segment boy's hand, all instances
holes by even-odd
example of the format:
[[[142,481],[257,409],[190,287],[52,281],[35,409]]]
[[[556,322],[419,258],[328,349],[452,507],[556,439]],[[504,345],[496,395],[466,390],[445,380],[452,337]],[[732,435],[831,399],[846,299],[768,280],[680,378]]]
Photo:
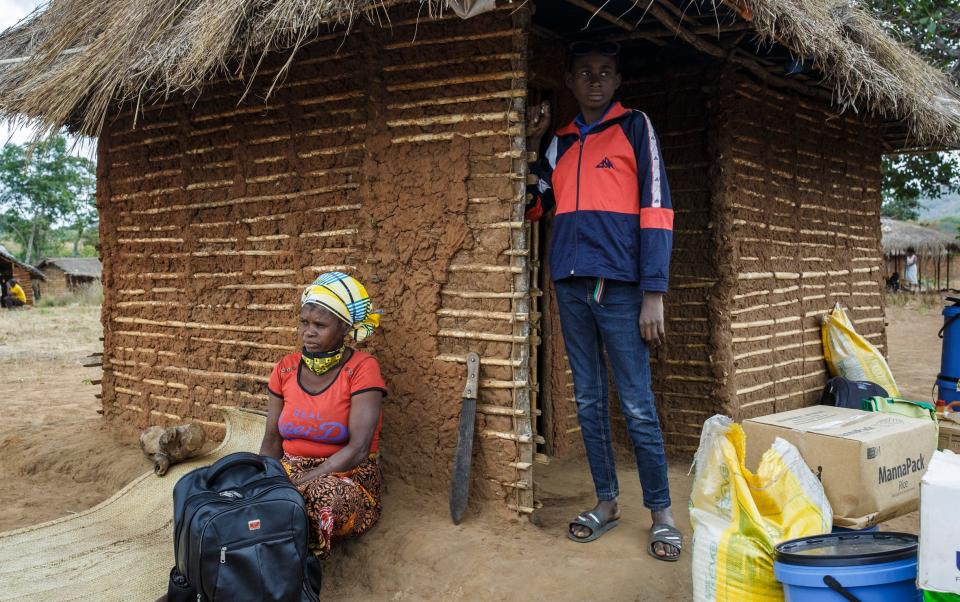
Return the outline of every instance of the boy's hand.
[[[545,101],[538,105],[529,107],[527,111],[527,139],[536,142],[538,147],[540,140],[549,127],[551,118],[551,111],[549,103]],[[530,150],[538,150],[535,147]]]
[[[650,348],[655,348],[659,346],[665,336],[665,331],[663,305],[663,293],[655,292],[645,292],[643,298],[639,321],[639,325],[642,337]]]

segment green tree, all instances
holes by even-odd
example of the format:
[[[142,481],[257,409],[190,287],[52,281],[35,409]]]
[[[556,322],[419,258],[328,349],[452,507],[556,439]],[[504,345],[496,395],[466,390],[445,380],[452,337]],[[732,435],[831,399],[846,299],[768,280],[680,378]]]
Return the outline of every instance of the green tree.
[[[960,161],[955,153],[933,153],[918,155],[889,155],[884,157],[882,175],[883,201],[881,212],[883,216],[906,221],[915,221],[919,218],[922,198],[936,199],[946,194],[960,192]]]
[[[32,154],[27,146],[6,144],[0,152],[0,230],[17,240],[23,249],[21,259],[32,264],[46,251],[53,240],[52,231],[57,225],[67,225],[76,235],[75,241],[81,239],[95,217],[94,199],[95,183],[95,172],[93,164],[89,159],[71,154],[64,136],[55,136],[37,145]]]
[[[70,226],[72,250],[72,256],[78,256],[81,243],[90,244],[91,240],[96,240],[97,236],[95,228],[98,223],[98,215],[93,194],[94,179],[84,197],[76,203],[70,218],[72,222]]]
[[[960,0],[867,0],[866,4],[882,19],[893,35],[914,49],[935,65],[949,73],[955,81],[960,80]],[[883,161],[883,215],[898,219],[915,220],[919,218],[922,198],[938,198],[946,194],[960,192],[960,160],[954,153],[936,153],[927,155],[887,155]]]

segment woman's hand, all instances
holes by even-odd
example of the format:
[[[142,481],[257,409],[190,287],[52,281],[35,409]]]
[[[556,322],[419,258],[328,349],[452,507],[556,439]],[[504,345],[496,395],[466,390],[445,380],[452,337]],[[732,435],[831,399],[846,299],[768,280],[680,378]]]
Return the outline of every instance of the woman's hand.
[[[549,127],[551,119],[551,113],[550,104],[545,101],[537,105],[528,107],[527,114],[527,131],[528,149],[534,151],[539,150],[540,140]]]
[[[663,293],[655,292],[645,292],[644,295],[639,320],[639,325],[642,337],[649,347],[654,349],[660,345],[665,335],[665,331],[663,305]]]
[[[289,480],[296,486],[302,486],[315,479],[327,473],[318,467],[316,468],[302,472],[294,476]]]

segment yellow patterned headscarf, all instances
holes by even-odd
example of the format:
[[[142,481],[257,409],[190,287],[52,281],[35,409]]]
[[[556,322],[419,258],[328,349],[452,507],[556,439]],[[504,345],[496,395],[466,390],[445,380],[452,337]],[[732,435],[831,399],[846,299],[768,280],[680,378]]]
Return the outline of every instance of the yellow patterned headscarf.
[[[303,291],[300,305],[314,304],[324,307],[352,327],[351,336],[357,342],[364,341],[380,324],[380,314],[373,311],[372,303],[364,286],[353,277],[339,272],[330,272],[321,275]]]

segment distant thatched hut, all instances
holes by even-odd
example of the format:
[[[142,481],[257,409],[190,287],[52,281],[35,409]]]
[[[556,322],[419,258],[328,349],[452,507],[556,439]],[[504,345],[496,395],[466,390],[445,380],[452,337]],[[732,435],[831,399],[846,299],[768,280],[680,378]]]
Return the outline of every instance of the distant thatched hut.
[[[33,286],[35,282],[44,280],[45,276],[40,270],[18,260],[4,247],[0,244],[0,282],[2,282],[2,290],[0,290],[0,297],[7,296],[7,283],[11,278],[15,278],[23,289],[27,298],[26,305],[33,305],[34,301],[34,291]]]
[[[43,260],[36,266],[43,270],[46,276],[46,281],[40,288],[41,296],[59,296],[73,292],[77,292],[101,281],[102,267],[98,257],[51,257]]]
[[[888,276],[896,273],[902,277],[905,267],[905,262],[909,248],[916,252],[919,278],[920,282],[929,281],[937,291],[942,287],[950,289],[951,275],[955,280],[959,275],[955,260],[960,249],[956,237],[937,230],[912,223],[885,218],[881,218],[882,245],[886,261],[886,272]]]
[[[672,286],[667,302],[670,342],[654,361],[654,384],[668,446],[676,452],[695,449],[704,418],[719,412],[745,417],[814,403],[825,378],[817,317],[839,299],[851,307],[861,333],[884,347],[879,209],[881,152],[958,145],[960,102],[948,79],[886,36],[876,21],[848,2],[771,0],[707,1],[688,11],[680,0],[648,3],[544,0],[511,3],[344,0],[166,4],[117,1],[111,8],[56,0],[0,38],[0,112],[54,128],[65,124],[99,138],[98,193],[105,292],[103,402],[107,416],[156,423],[197,417],[215,431],[221,406],[264,407],[266,378],[275,360],[294,345],[296,292],[319,272],[338,268],[359,275],[385,311],[385,327],[372,343],[391,385],[382,444],[391,471],[434,488],[445,482],[454,445],[465,352],[476,349],[483,357],[477,469],[484,494],[503,497],[519,512],[534,511],[534,460],[578,449],[573,402],[547,276],[539,261],[548,232],[522,223],[528,157],[524,119],[527,103],[550,99],[561,121],[576,111],[561,84],[562,47],[573,37],[596,34],[623,43],[623,101],[648,113],[659,132],[677,210]],[[465,21],[440,5],[493,9]]]

